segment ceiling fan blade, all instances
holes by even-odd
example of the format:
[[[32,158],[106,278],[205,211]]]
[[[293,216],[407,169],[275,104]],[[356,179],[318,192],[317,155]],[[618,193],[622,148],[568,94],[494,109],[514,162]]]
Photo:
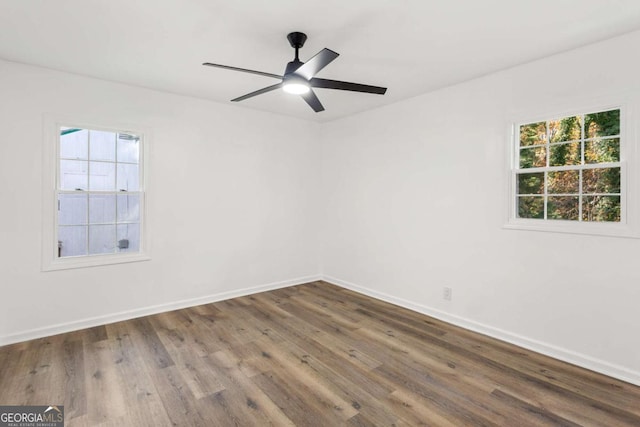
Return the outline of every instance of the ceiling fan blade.
[[[237,102],[262,94],[278,89],[282,87],[282,83],[277,83],[279,84],[272,85],[250,93],[231,100],[233,102]]]
[[[307,93],[300,95],[316,113],[322,111],[324,111],[324,108],[320,101],[311,88]]]
[[[273,78],[282,79],[283,76],[275,74],[264,72],[236,67],[224,65],[205,62],[201,65],[220,68],[249,73]]]
[[[341,81],[324,79],[317,78],[313,78],[309,81],[311,86],[317,88],[324,88],[342,90],[361,92],[367,93],[378,94],[382,95],[386,93],[387,88],[375,86],[361,84]]]
[[[339,54],[329,49],[325,48],[297,69],[294,73],[303,77],[309,80],[314,77],[317,73],[325,67],[339,56]]]

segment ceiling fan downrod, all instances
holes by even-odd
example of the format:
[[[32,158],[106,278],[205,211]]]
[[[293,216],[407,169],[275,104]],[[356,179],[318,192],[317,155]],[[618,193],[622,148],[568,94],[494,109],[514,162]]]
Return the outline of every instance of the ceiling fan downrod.
[[[292,32],[287,35],[287,39],[289,40],[290,44],[295,50],[295,57],[294,62],[299,62],[299,49],[303,47],[305,42],[307,38],[307,35],[301,32]]]

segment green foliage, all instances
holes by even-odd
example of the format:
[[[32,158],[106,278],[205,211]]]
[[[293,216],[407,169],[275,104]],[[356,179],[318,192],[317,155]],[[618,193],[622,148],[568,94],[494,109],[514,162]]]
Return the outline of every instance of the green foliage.
[[[568,220],[578,220],[579,214],[579,198],[575,196],[561,196],[559,197],[549,197],[548,202],[548,210],[547,215],[549,219]]]
[[[581,135],[580,120],[577,116],[562,118],[560,121],[550,122],[549,126],[552,132],[551,142],[562,142],[575,140],[579,140]],[[553,146],[551,150],[549,162],[551,166],[555,166],[571,164],[575,164],[580,161],[579,144],[562,144]]]
[[[616,168],[587,169],[582,171],[583,183],[583,193],[620,193],[621,178],[620,173],[620,167]]]
[[[569,154],[569,149],[568,144],[563,144],[558,146],[554,146],[550,153],[550,166],[566,165],[566,158]]]
[[[591,138],[607,136],[619,135],[620,131],[620,109],[589,114],[585,115],[585,138]]]
[[[618,222],[621,220],[620,205],[620,196],[585,196],[583,199],[583,221],[597,221]]]
[[[573,116],[569,117],[566,117],[558,121],[549,121],[550,137],[550,143],[578,140],[581,138],[581,117],[577,116]]]
[[[538,146],[534,147],[528,147],[520,149],[520,168],[523,169],[534,167],[542,167],[546,166],[546,148],[543,146]]]
[[[550,159],[549,166],[579,165],[581,162],[581,147],[580,142],[572,142],[570,143],[566,143],[550,146]]]
[[[620,138],[612,138],[610,139],[599,139],[585,142],[585,163],[591,164],[595,163],[614,162],[620,161]]]
[[[518,197],[518,218],[531,218],[540,219],[544,218],[544,198],[541,196],[527,196],[523,197]]]
[[[544,189],[544,173],[532,173],[528,174],[518,174],[518,194],[542,194]]]
[[[558,194],[562,193],[567,194],[577,194],[579,190],[579,170],[572,170],[570,171],[564,171],[548,172],[548,192]]]
[[[520,126],[520,146],[522,147],[542,144],[546,144],[546,122],[539,122]]]

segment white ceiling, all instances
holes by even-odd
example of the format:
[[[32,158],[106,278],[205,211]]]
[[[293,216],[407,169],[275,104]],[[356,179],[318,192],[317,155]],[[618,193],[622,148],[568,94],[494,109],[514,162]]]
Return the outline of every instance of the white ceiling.
[[[340,57],[319,73],[318,77],[389,87],[385,96],[321,89],[316,91],[327,111],[315,114],[299,97],[276,91],[238,103],[239,108],[254,108],[311,120],[327,121],[394,102],[445,86],[640,28],[640,0],[270,0],[54,0],[3,0],[0,4],[0,58],[155,89],[228,103],[233,98],[277,82],[270,78],[202,66],[201,62],[213,62],[280,74],[294,53],[285,36],[292,31],[303,31],[310,37],[301,52],[301,60],[306,60],[325,47],[340,53]],[[587,64],[576,64],[576,70]]]

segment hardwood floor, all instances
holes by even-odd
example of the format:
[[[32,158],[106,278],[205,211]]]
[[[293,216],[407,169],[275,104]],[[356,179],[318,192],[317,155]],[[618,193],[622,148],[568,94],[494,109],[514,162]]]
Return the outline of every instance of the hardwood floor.
[[[0,405],[65,405],[66,426],[102,425],[107,426],[293,426],[400,426],[421,425],[444,426],[640,426],[640,388],[555,360],[323,282],[317,282],[7,346],[0,348]]]

